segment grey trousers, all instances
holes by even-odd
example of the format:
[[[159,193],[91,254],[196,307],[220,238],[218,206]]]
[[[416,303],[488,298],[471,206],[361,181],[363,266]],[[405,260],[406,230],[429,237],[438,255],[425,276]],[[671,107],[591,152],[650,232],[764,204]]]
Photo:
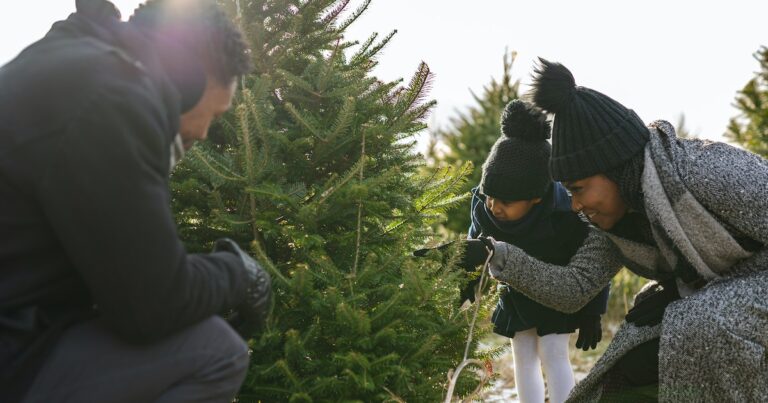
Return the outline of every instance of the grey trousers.
[[[141,346],[127,344],[114,336],[94,321],[74,326],[66,331],[37,376],[25,399],[24,403],[39,402],[105,403],[176,402],[231,402],[244,379],[248,364],[248,350],[246,344],[232,328],[220,317],[214,316],[153,344]]]

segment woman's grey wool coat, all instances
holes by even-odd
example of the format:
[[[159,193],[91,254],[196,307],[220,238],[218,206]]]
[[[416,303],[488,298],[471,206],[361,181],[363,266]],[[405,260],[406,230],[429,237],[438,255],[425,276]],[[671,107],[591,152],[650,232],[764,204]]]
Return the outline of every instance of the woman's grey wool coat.
[[[650,140],[645,149],[645,164],[642,180],[643,201],[656,245],[648,246],[594,228],[568,266],[549,265],[531,258],[512,245],[497,243],[490,269],[492,276],[544,305],[566,312],[575,312],[597,294],[623,266],[643,277],[658,280],[670,277],[681,254],[707,284],[698,289],[677,280],[682,298],[669,304],[659,325],[641,328],[624,321],[605,352],[585,379],[576,386],[569,398],[570,402],[597,401],[602,393],[602,381],[607,371],[628,351],[646,341],[660,337],[659,366],[659,401],[694,401],[729,402],[764,401],[768,396],[768,245],[768,161],[754,154],[722,143],[700,140],[678,139],[669,123],[658,120],[649,126]]]

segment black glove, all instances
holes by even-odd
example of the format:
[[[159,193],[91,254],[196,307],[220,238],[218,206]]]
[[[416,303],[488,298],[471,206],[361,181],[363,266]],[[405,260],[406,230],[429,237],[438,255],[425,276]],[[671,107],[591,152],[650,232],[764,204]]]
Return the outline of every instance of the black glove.
[[[460,241],[464,250],[460,261],[458,262],[458,266],[470,272],[475,271],[477,266],[484,264],[487,259],[489,254],[494,250],[493,243],[490,239],[483,237],[476,239],[469,239]],[[419,257],[425,257],[429,251],[437,250],[444,253],[456,240],[431,248],[425,248],[414,251],[412,255]]]
[[[478,277],[469,281],[467,283],[460,291],[459,306],[463,305],[465,301],[469,300],[473,304],[475,300],[476,289],[480,281]]]
[[[675,281],[671,280],[656,284],[644,292],[636,298],[635,305],[628,313],[625,318],[627,322],[633,323],[637,326],[654,326],[661,322],[666,308],[669,303],[680,298]]]
[[[252,333],[262,328],[265,324],[271,309],[272,295],[270,276],[255,260],[246,253],[232,240],[228,238],[223,238],[215,241],[214,252],[229,252],[239,256],[243,263],[247,276],[246,300],[235,308],[235,314],[230,323],[243,336],[250,337]]]
[[[585,351],[596,348],[597,344],[601,341],[602,337],[601,316],[597,315],[583,315],[577,319],[578,331],[578,337],[576,343],[576,348],[579,348]]]

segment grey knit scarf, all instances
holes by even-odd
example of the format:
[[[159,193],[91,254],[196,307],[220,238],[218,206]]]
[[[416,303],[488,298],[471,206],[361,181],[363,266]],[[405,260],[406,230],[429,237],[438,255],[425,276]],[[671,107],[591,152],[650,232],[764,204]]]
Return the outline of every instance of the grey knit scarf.
[[[707,280],[718,278],[736,263],[750,256],[750,252],[746,251],[711,213],[703,207],[689,191],[679,175],[678,163],[683,153],[672,128],[667,122],[655,122],[651,126],[651,138],[645,150],[643,171],[641,180],[645,212],[649,222],[655,243],[666,267],[660,268],[658,256],[644,255],[632,252],[637,248],[619,245],[623,241],[615,236],[611,236],[628,258],[654,272],[674,270],[680,258],[684,258],[700,276]]]

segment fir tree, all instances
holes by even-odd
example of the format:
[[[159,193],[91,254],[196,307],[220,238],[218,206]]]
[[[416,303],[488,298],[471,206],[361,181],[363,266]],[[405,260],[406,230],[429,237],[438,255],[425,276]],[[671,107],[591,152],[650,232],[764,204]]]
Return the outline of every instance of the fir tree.
[[[348,41],[342,34],[368,8],[369,0],[343,19],[350,0],[272,0],[261,2],[225,2],[252,43],[255,72],[244,78],[234,108],[211,130],[210,141],[194,148],[173,175],[174,203],[181,235],[190,241],[189,250],[208,250],[215,239],[226,235],[245,245],[273,276],[275,307],[266,330],[250,336],[251,366],[239,397],[241,401],[277,401],[300,402],[327,401],[442,401],[448,373],[462,358],[469,319],[457,306],[458,288],[466,276],[453,268],[457,250],[445,266],[438,258],[417,261],[409,252],[431,240],[430,225],[463,198],[457,195],[469,170],[434,170],[423,176],[422,157],[414,153],[412,136],[425,128],[424,118],[435,103],[425,99],[432,78],[428,66],[422,62],[409,82],[382,82],[371,74],[378,54],[395,32],[380,39],[375,33],[362,43]],[[460,394],[471,390],[476,380],[466,374],[459,384]]]
[[[697,139],[698,135],[690,132],[686,126],[686,122],[685,115],[681,114],[678,119],[677,123],[675,126],[675,133],[678,138],[691,139]]]
[[[736,107],[740,110],[741,114],[735,118],[731,119],[726,136],[751,151],[768,158],[768,47],[764,47],[754,54],[755,59],[759,62],[760,70],[744,87],[738,94],[736,98]]]
[[[503,59],[503,75],[499,82],[495,78],[484,88],[482,96],[471,93],[476,104],[451,121],[451,128],[438,130],[434,133],[430,156],[435,160],[454,166],[469,162],[474,166],[472,172],[461,192],[466,193],[479,184],[482,172],[481,167],[487,156],[489,151],[501,133],[500,116],[507,103],[518,98],[519,80],[513,81],[511,75],[511,69],[516,53],[505,52]],[[449,211],[445,227],[455,233],[466,234],[470,224],[470,218],[467,206]],[[442,142],[447,148],[447,152],[440,152],[435,145]]]

